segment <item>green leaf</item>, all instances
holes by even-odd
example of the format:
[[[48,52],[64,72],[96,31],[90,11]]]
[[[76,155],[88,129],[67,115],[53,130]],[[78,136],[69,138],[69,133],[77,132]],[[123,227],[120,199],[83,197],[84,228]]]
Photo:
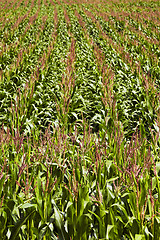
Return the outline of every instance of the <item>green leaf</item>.
[[[19,234],[20,229],[29,218],[30,217],[32,216],[35,211],[34,209],[33,211],[28,214],[24,217],[18,221],[12,230],[12,231],[11,235],[10,240],[16,240],[17,238],[18,232]]]
[[[7,217],[7,213],[4,211],[3,211],[1,216],[0,217],[0,237],[3,239],[5,228],[6,230]]]
[[[111,233],[114,227],[114,225],[108,225],[107,228],[106,238],[107,240],[111,239],[115,238],[114,237]]]
[[[145,240],[145,235],[139,234],[135,234],[135,240]]]
[[[157,175],[160,175],[160,162],[156,162],[156,169]]]
[[[36,204],[26,203],[22,205],[21,204],[20,209],[24,209],[32,207],[36,207],[37,205]]]
[[[59,235],[59,239],[61,240],[65,240],[68,239],[68,235],[66,233],[64,228],[64,224],[62,220],[62,217],[57,207],[55,205],[54,207],[55,222],[55,223],[58,230]]]
[[[0,197],[3,189],[3,187],[5,180],[5,175],[1,175],[0,184]]]

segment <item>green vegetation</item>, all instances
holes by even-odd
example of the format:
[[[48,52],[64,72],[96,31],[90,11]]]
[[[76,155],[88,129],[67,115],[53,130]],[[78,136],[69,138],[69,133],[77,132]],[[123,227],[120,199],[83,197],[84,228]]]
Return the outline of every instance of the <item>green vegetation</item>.
[[[0,239],[5,240],[58,240],[127,239],[139,240],[148,239],[159,240],[160,232],[160,56],[160,2],[156,0],[131,1],[83,0],[2,0],[0,4],[1,19],[0,28],[1,49],[0,62],[0,107]]]

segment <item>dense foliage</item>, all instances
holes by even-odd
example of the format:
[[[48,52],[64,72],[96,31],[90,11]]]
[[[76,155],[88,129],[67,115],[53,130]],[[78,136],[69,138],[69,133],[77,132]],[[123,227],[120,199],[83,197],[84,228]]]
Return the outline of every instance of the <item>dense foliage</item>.
[[[0,239],[32,240],[46,240],[57,239],[70,240],[105,239],[112,240],[117,239],[158,240],[160,235],[160,13],[160,2],[156,0],[138,0],[134,1],[102,0],[2,0],[0,4],[0,38],[1,42],[0,69],[0,222]]]

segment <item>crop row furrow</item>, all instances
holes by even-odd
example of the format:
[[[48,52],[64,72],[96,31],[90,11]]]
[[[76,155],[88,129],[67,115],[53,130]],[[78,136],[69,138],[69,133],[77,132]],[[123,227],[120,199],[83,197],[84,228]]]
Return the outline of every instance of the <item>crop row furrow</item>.
[[[18,65],[16,62],[15,68],[8,72],[4,72],[3,76],[3,80],[1,83],[1,89],[5,90],[6,94],[4,99],[4,94],[1,95],[2,108],[1,109],[1,119],[2,117],[5,123],[6,123],[8,117],[9,111],[8,111],[4,113],[4,109],[8,109],[9,110],[11,102],[11,99],[14,100],[16,95],[17,89],[20,88],[22,92],[25,87],[26,83],[29,82],[29,79],[32,78],[32,74],[34,74],[34,71],[45,63],[45,59],[44,59],[40,62],[42,56],[46,57],[44,56],[45,52],[48,56],[50,53],[50,47],[52,48],[53,35],[55,34],[54,26],[53,21],[50,20],[53,19],[53,13],[55,13],[51,10],[50,14],[47,19],[43,19],[46,21],[45,25],[42,24],[43,30],[42,30],[38,40],[35,45],[30,45],[26,52],[22,52],[19,56],[19,60]],[[37,37],[36,33],[34,37]],[[28,116],[24,117],[28,119]]]
[[[107,63],[112,66],[112,68],[115,73],[114,85],[114,89],[117,100],[117,104],[119,119],[123,122],[125,131],[126,131],[126,135],[130,136],[135,130],[140,123],[139,121],[141,118],[145,125],[147,133],[149,127],[153,124],[153,120],[156,119],[156,110],[158,106],[154,108],[151,104],[152,100],[152,93],[149,100],[148,98],[149,103],[146,103],[145,98],[146,92],[143,90],[142,92],[142,83],[143,79],[138,79],[135,75],[131,70],[130,66],[127,66],[120,57],[118,53],[114,49],[107,45],[106,45],[105,41],[101,39],[99,35],[99,31],[91,19],[86,16],[82,10],[80,10],[80,13],[83,17],[85,21],[87,30],[88,30],[89,34],[96,44],[98,44],[105,54]],[[136,104],[136,110],[134,111],[133,100]],[[134,88],[134,92],[132,95],[131,93]],[[145,102],[142,104],[143,100]],[[141,104],[138,103],[141,102]]]
[[[159,79],[159,66],[158,68],[159,62],[159,46],[158,42],[153,40],[150,43],[150,39],[142,37],[139,33],[133,31],[125,30],[125,33],[120,34],[118,30],[118,32],[114,29],[112,29],[108,22],[109,21],[105,21],[100,18],[99,21],[99,25],[100,24],[104,32],[112,39],[112,45],[113,43],[115,49],[119,52],[120,48],[122,51],[122,53],[128,62],[128,57],[130,56],[129,64],[136,65],[139,63],[145,75],[149,75],[153,78]],[[88,13],[91,18],[92,15]],[[150,54],[152,51],[152,55]],[[124,53],[123,51],[124,48]]]
[[[73,10],[68,8],[68,14],[70,21],[70,30],[73,35],[76,42],[75,47],[76,60],[75,65],[75,79],[76,89],[72,101],[72,108],[74,111],[75,120],[81,118],[82,116],[90,122],[94,130],[97,131],[99,125],[104,117],[103,107],[101,99],[101,77],[98,70],[97,65],[95,61],[95,58],[92,45],[89,43],[89,39],[84,34],[84,30],[77,19],[75,18],[75,14]]]
[[[54,125],[54,123],[57,124],[59,120],[58,115],[59,100],[63,99],[63,95],[61,95],[61,90],[63,93],[63,89],[61,89],[61,83],[63,75],[65,71],[66,66],[65,59],[67,58],[67,54],[71,43],[70,36],[68,35],[67,26],[65,22],[62,10],[59,6],[57,9],[58,13],[58,19],[61,19],[55,24],[57,25],[56,34],[56,38],[54,42],[53,48],[51,50],[46,63],[48,67],[43,67],[39,68],[39,79],[35,83],[34,91],[32,99],[30,103],[31,113],[30,118],[37,126],[40,126],[40,129],[43,130],[50,124]]]

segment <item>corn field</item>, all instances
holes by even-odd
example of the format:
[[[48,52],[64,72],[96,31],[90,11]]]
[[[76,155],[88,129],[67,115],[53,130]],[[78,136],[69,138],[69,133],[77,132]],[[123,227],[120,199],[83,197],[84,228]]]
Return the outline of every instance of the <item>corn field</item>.
[[[106,240],[160,240],[160,234],[160,2],[155,0],[21,0],[1,0],[0,5],[0,155],[0,239],[5,240]]]

